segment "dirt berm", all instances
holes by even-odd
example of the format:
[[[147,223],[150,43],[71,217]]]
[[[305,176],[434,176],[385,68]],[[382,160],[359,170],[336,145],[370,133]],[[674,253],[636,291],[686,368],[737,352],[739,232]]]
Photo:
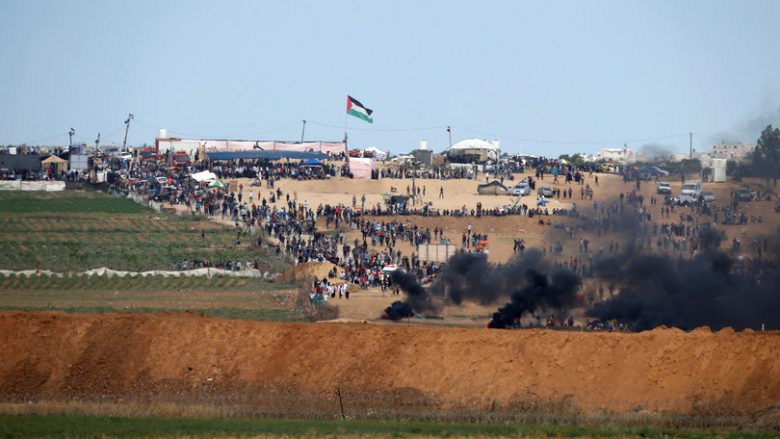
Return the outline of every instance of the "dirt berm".
[[[699,330],[687,333],[669,328],[634,334],[563,332],[548,330],[497,330],[438,328],[403,325],[335,324],[292,324],[227,320],[188,314],[76,314],[4,312],[0,314],[0,398],[7,401],[77,400],[144,400],[233,404],[260,407],[269,411],[332,410],[334,390],[340,387],[347,410],[445,411],[460,408],[492,410],[522,405],[532,401],[564,401],[584,410],[631,410],[640,404],[644,409],[686,411],[703,405],[737,411],[756,410],[780,401],[780,334]]]

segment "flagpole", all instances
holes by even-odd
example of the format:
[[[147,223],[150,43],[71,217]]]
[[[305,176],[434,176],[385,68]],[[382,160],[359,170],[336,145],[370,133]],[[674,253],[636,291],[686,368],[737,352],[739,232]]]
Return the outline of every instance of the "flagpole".
[[[348,140],[348,124],[349,116],[348,111],[345,111],[344,135],[345,151],[347,162],[349,157]]]

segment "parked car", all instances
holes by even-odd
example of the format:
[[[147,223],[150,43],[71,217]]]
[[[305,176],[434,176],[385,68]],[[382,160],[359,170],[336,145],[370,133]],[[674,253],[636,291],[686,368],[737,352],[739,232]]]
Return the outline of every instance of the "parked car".
[[[649,180],[656,177],[665,177],[669,175],[669,172],[655,166],[648,166],[640,168],[639,173],[639,177],[644,180]]]
[[[687,194],[682,194],[677,197],[672,197],[671,200],[673,204],[685,206],[689,206],[694,204],[697,202],[697,198]]]
[[[531,191],[529,184],[525,181],[522,181],[513,187],[510,192],[512,195],[519,196],[523,196],[530,195]]]
[[[753,198],[753,194],[751,190],[749,188],[745,187],[741,187],[736,191],[735,196],[738,201],[751,201]]]
[[[543,186],[538,189],[538,195],[543,196],[547,198],[553,197],[554,196],[554,192],[552,188],[547,186]]]
[[[670,183],[666,182],[659,182],[657,186],[657,194],[667,195],[672,193],[672,189]]]
[[[714,193],[710,191],[702,191],[700,195],[700,199],[704,202],[714,202],[716,198]]]

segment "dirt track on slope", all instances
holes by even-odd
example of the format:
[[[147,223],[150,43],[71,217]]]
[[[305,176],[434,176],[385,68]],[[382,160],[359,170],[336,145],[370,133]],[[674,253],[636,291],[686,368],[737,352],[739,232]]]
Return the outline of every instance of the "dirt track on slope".
[[[400,412],[439,413],[455,410],[497,410],[525,406],[531,401],[566,402],[580,409],[628,411],[640,404],[644,409],[684,411],[703,405],[739,412],[758,409],[780,401],[780,334],[699,330],[688,333],[666,328],[638,334],[583,333],[542,330],[507,331],[362,324],[292,324],[227,320],[188,314],[77,314],[0,312],[0,399],[8,401],[78,400],[145,400],[227,404],[278,413],[335,412],[334,389],[341,388],[347,411],[368,413],[373,410]]]

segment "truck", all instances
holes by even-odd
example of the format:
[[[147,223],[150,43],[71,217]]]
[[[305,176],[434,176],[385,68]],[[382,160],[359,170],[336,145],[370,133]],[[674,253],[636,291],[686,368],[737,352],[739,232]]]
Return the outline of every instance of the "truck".
[[[191,160],[189,155],[183,151],[177,151],[173,153],[172,160],[172,164],[177,170],[181,170],[185,168],[191,164]]]
[[[156,148],[143,148],[139,154],[141,162],[148,162],[152,161],[153,162],[157,161],[158,157],[157,158],[158,153]]]

